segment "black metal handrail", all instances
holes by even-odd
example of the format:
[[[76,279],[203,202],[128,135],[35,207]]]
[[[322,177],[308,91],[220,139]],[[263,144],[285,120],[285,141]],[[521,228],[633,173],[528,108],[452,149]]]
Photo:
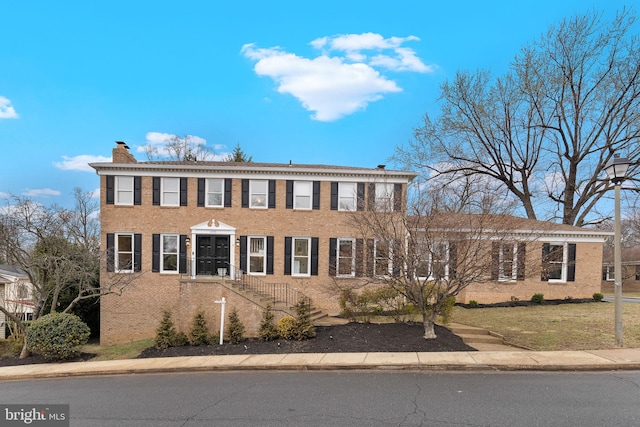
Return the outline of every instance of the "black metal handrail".
[[[190,259],[187,259],[185,272],[180,274],[182,278],[197,276],[217,277],[231,280],[244,291],[250,291],[254,293],[270,300],[273,304],[282,303],[290,307],[303,300],[310,306],[311,302],[310,298],[298,290],[293,288],[287,283],[273,283],[267,282],[256,276],[248,274],[244,271],[235,267],[227,262],[228,268],[220,269],[211,275],[192,274]]]

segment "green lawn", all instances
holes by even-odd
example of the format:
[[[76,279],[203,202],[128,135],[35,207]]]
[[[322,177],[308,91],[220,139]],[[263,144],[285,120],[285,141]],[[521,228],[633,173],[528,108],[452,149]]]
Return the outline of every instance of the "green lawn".
[[[451,322],[484,328],[504,336],[506,341],[518,345],[535,350],[580,350],[616,348],[614,332],[614,303],[599,302],[580,304],[565,304],[545,306],[467,309],[460,307],[455,307]],[[640,304],[623,303],[623,343],[625,348],[640,348]]]

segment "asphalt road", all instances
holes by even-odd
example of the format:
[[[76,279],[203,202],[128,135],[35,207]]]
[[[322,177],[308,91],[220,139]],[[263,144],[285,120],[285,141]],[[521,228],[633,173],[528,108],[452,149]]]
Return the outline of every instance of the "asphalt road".
[[[71,426],[186,426],[510,426],[640,426],[640,372],[548,373],[492,373],[377,371],[311,372],[252,372],[241,372],[114,376],[3,382],[0,388],[0,403],[70,403]]]

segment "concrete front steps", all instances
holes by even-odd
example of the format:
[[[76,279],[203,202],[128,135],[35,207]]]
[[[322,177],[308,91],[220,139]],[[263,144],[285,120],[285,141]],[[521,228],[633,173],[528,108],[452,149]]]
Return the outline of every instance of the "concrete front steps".
[[[451,323],[446,326],[449,330],[462,339],[464,343],[480,351],[505,351],[522,350],[524,349],[512,346],[505,342],[503,337],[488,330],[481,328],[459,324]]]

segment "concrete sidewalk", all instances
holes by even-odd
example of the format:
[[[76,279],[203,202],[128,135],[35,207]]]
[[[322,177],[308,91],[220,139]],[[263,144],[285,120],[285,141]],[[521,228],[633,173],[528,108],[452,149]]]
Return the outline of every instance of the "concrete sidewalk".
[[[297,353],[277,355],[236,355],[175,357],[58,363],[0,367],[0,380],[13,380],[81,376],[206,371],[275,370],[405,370],[508,371],[522,370],[545,371],[630,370],[640,369],[640,349],[614,349],[608,350],[574,351],[524,351],[433,352],[425,353],[408,352],[388,353]]]

